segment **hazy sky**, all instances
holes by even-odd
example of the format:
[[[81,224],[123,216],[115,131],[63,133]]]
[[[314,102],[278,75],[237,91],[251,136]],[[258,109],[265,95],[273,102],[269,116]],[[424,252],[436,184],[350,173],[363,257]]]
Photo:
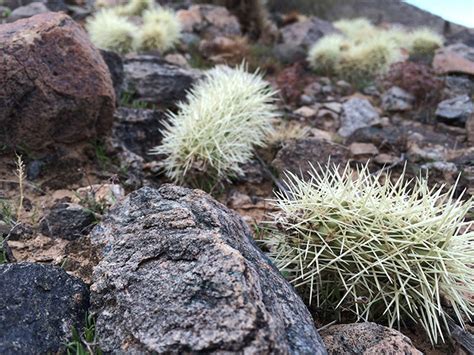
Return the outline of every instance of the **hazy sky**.
[[[406,2],[428,11],[449,21],[469,27],[474,27],[474,0],[405,0]]]

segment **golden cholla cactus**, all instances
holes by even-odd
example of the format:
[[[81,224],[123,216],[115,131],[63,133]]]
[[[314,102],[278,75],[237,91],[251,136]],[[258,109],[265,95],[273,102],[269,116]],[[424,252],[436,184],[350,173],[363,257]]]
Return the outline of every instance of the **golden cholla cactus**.
[[[244,64],[234,69],[226,66],[218,66],[207,72],[204,79],[197,83],[193,89],[188,92],[186,100],[178,105],[178,113],[168,113],[169,120],[163,133],[163,144],[151,150],[153,154],[161,154],[165,156],[162,165],[168,177],[176,182],[190,181],[197,175],[202,174],[213,181],[218,181],[243,172],[240,165],[249,161],[252,156],[254,147],[263,146],[268,135],[273,132],[272,119],[276,116],[275,93],[259,73],[247,73]]]
[[[474,232],[469,230],[470,223],[465,221],[466,213],[474,207],[473,199],[464,202],[454,196],[455,185],[446,191],[445,186],[430,188],[425,179],[406,181],[403,175],[393,182],[389,176],[372,175],[366,166],[354,171],[348,164],[342,173],[335,167],[328,166],[311,170],[311,180],[306,181],[288,172],[287,193],[278,193],[274,204],[282,211],[275,215],[266,243],[270,256],[281,271],[307,298],[308,302],[330,312],[343,309],[352,311],[358,320],[387,320],[389,326],[399,325],[404,320],[422,324],[433,344],[443,338],[443,331],[450,332],[446,321],[450,317],[442,307],[449,304],[461,325],[474,314],[472,299],[474,292]]]

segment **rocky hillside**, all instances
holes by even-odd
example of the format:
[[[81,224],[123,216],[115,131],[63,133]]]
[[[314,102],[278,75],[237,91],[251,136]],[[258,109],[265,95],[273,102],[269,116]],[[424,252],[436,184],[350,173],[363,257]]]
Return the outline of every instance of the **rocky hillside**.
[[[190,1],[117,0],[21,2],[9,0],[0,4],[0,354],[101,353],[162,354],[474,354],[474,79],[474,45],[468,31],[399,1],[330,2]]]

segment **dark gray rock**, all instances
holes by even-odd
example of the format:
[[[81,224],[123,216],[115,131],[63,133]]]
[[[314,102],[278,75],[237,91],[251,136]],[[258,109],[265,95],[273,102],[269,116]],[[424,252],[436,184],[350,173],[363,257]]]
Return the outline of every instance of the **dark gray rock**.
[[[45,1],[40,1],[45,4],[48,9],[52,11],[67,11],[67,6],[64,0],[43,0]],[[13,10],[23,6],[29,5],[31,3],[35,2],[35,0],[2,0],[2,5],[4,5],[8,7]]]
[[[154,160],[155,158],[149,154],[150,149],[161,144],[162,136],[160,132],[164,127],[163,124],[166,118],[164,113],[158,110],[144,109],[137,109],[121,107],[115,113],[115,121],[113,129],[113,136],[117,144],[142,157],[147,160]]]
[[[473,116],[472,114],[468,120],[467,120],[465,125],[467,133],[467,138],[470,145],[474,146],[474,113]]]
[[[144,188],[134,192],[113,208],[101,224],[94,229],[91,235],[92,243],[99,249],[100,261],[93,272],[92,298],[93,308],[97,315],[96,327],[101,348],[106,352],[119,353],[196,353],[301,354],[327,354],[306,307],[290,285],[255,245],[248,227],[240,217],[203,192],[164,184],[160,189]]]
[[[440,145],[448,149],[458,149],[463,146],[459,137],[444,130],[440,132],[435,131],[432,125],[423,125],[416,123],[399,126],[394,125],[382,127],[365,127],[357,130],[346,140],[346,144],[350,145],[351,143],[356,142],[372,143],[380,150],[386,152],[399,154],[407,151],[414,142],[421,147]]]
[[[467,46],[474,48],[474,29],[470,28],[466,28],[449,35],[446,37],[447,44],[457,44],[461,43]]]
[[[385,92],[382,97],[382,108],[386,111],[396,112],[397,111],[408,111],[412,109],[415,98],[413,95],[398,87],[394,86]]]
[[[120,98],[121,90],[122,85],[124,80],[124,73],[123,62],[121,56],[115,52],[99,49],[100,52],[109,70],[113,84],[117,100]]]
[[[393,354],[416,355],[422,355],[422,353],[414,347],[410,339],[398,331],[370,322],[363,323],[341,324],[331,326],[323,330],[321,333],[329,354],[375,354],[386,355]]]
[[[40,175],[42,169],[45,164],[45,162],[41,160],[37,159],[36,159],[27,163],[26,171],[26,175],[28,180],[33,181],[37,179]]]
[[[316,17],[310,17],[309,19],[291,24],[286,26],[281,29],[282,43],[288,44],[294,46],[300,47],[303,49],[307,49],[320,39],[326,35],[339,32],[332,24],[331,22],[325,21]]]
[[[277,154],[272,165],[279,173],[282,178],[285,177],[285,172],[289,171],[299,176],[308,177],[307,172],[311,170],[311,165],[318,170],[320,164],[323,168],[329,161],[334,164],[338,165],[345,166],[349,158],[349,152],[346,147],[326,141],[313,138],[307,138],[288,141]]]
[[[209,4],[204,4],[200,5],[193,5],[186,9],[181,10],[176,13],[182,25],[182,29],[184,33],[193,33],[199,35],[199,37],[208,39],[222,36],[229,37],[241,36],[242,34],[241,26],[238,19],[224,6],[216,6]]]
[[[65,345],[71,338],[73,328],[82,329],[89,303],[89,296],[87,288],[82,281],[67,274],[63,269],[52,266],[26,263],[0,265],[0,348],[2,354],[40,354],[55,353],[65,350]]]
[[[279,43],[274,46],[272,50],[272,54],[281,62],[286,64],[290,64],[296,61],[300,61],[304,60],[307,56],[307,51],[300,47],[285,43]]]
[[[339,32],[330,22],[322,20],[316,17],[310,17],[309,19],[291,24],[286,26],[281,29],[281,34],[282,42],[276,46],[274,51],[278,58],[287,63],[306,58],[308,49],[321,38],[326,35]]]
[[[61,203],[53,208],[48,215],[44,217],[40,224],[40,229],[43,234],[51,237],[69,240],[73,240],[89,233],[92,228],[94,223],[96,220],[94,214],[90,211],[79,205],[71,203]]]
[[[186,91],[191,88],[192,84],[201,77],[201,73],[196,70],[183,68],[169,63],[158,57],[149,55],[138,55],[124,60],[124,91],[131,93],[135,99],[155,104],[161,107],[169,107],[175,105],[179,100],[183,100],[186,95]]]
[[[445,89],[448,97],[452,97],[462,95],[474,96],[474,79],[472,79],[466,75],[447,75],[444,80],[445,84]]]
[[[357,98],[352,98],[342,104],[343,109],[341,117],[341,125],[338,131],[338,134],[343,137],[347,137],[360,128],[370,126],[378,123],[380,119],[379,114],[369,101],[367,99]]]
[[[9,17],[7,18],[7,22],[13,22],[20,19],[24,18],[28,18],[35,15],[42,13],[45,13],[50,11],[43,2],[32,2],[30,4],[16,8],[17,9],[13,10]]]
[[[439,103],[436,111],[436,115],[439,121],[449,124],[461,126],[464,126],[469,117],[474,113],[474,104],[468,95],[461,95],[451,99],[445,100]]]

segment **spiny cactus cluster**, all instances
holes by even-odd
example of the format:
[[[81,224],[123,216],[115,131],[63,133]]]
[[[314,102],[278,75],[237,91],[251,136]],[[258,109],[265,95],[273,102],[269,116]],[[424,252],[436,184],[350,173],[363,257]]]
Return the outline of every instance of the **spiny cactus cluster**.
[[[180,38],[181,30],[181,24],[173,11],[164,7],[154,6],[152,1],[148,0],[131,0],[128,4],[100,10],[96,15],[87,21],[86,27],[89,33],[91,40],[97,47],[122,53],[127,53],[133,51],[146,51],[155,50],[164,52],[174,47]],[[135,24],[128,18],[131,16],[141,16],[140,20],[134,22],[141,22],[141,27]]]
[[[444,41],[442,36],[434,32],[428,28],[420,28],[413,31],[410,35],[410,52],[414,55],[430,55],[437,49],[442,46]]]
[[[308,302],[332,313],[336,310],[349,310],[360,320],[387,320],[390,327],[408,321],[422,324],[433,344],[443,337],[443,331],[449,331],[447,320],[452,314],[463,325],[463,317],[470,319],[474,313],[472,298],[474,291],[474,232],[469,230],[469,223],[464,220],[467,212],[474,207],[473,199],[466,202],[454,197],[454,186],[446,192],[443,186],[430,188],[425,179],[406,181],[403,175],[394,182],[388,177],[370,173],[366,166],[354,171],[348,165],[342,173],[335,167],[327,166],[312,170],[310,182],[288,173],[288,193],[279,193],[275,202],[281,211],[272,222],[271,234],[266,241],[271,257],[281,271],[307,298]],[[444,307],[452,308],[452,313],[448,315]]]
[[[87,28],[91,41],[98,47],[102,49],[111,50],[121,53],[127,53],[133,50],[135,35],[138,31],[138,27],[125,18],[118,15],[113,11],[109,9],[98,12],[95,17],[87,22]]]
[[[195,177],[202,176],[209,181],[218,181],[242,173],[241,165],[249,161],[253,153],[253,147],[264,146],[266,137],[273,131],[272,121],[276,116],[275,93],[257,72],[252,74],[247,72],[244,64],[234,69],[226,66],[218,66],[207,72],[205,78],[199,82],[195,86],[187,95],[186,101],[178,104],[179,113],[168,113],[169,120],[164,131],[162,144],[152,150],[152,154],[162,154],[166,156],[161,162],[167,176],[175,182],[186,182],[196,185]]]
[[[403,50],[413,55],[432,55],[435,50],[443,44],[443,40],[441,36],[431,30],[424,28],[417,29],[410,31],[395,27],[387,30],[375,27],[367,19],[357,19],[353,20],[343,20],[335,22],[334,26],[342,32],[342,34],[333,34],[323,37],[310,48],[308,55],[308,61],[313,69],[324,74],[339,75],[345,79],[355,82],[372,79],[376,76],[385,73],[393,63],[401,60]]]
[[[357,18],[355,19],[342,19],[333,23],[334,27],[340,31],[349,38],[360,41],[366,40],[368,36],[374,35],[377,30],[368,19],[364,18]]]

